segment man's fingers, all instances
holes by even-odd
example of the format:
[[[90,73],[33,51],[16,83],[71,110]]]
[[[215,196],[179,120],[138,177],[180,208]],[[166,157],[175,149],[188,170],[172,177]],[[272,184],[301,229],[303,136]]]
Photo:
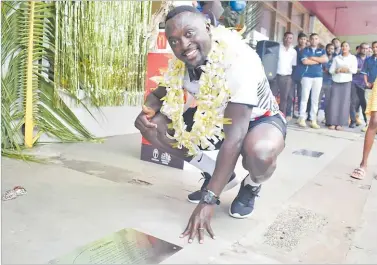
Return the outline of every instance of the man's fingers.
[[[143,118],[143,125],[144,123],[145,127],[150,128],[157,128],[157,124],[155,124],[149,121],[147,117],[145,115]]]
[[[191,220],[190,220],[186,228],[182,234],[180,236],[181,238],[185,237],[190,234],[190,230],[191,224],[192,223]]]
[[[207,231],[211,237],[213,239],[217,238],[216,237],[210,225],[211,224],[206,224],[206,227]]]
[[[204,243],[204,233],[205,229],[203,224],[201,224],[198,229],[199,239],[199,243],[202,244]]]
[[[194,238],[195,238],[199,225],[198,222],[194,221],[194,222],[190,229],[189,243],[192,243]]]

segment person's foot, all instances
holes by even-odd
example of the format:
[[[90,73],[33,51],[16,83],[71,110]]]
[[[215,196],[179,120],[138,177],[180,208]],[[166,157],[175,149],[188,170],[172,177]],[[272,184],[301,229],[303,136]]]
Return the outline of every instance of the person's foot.
[[[312,121],[310,125],[311,128],[316,129],[320,129],[321,128],[320,125],[318,125],[316,121]]]
[[[290,116],[286,116],[286,121],[288,122],[292,120],[292,117]]]
[[[198,204],[200,201],[202,196],[202,192],[207,186],[211,178],[211,175],[205,172],[200,174],[202,174],[204,181],[204,182],[200,190],[198,190],[188,195],[188,201],[192,203]],[[227,185],[225,186],[224,191],[234,188],[238,183],[236,179],[236,177],[235,173],[233,173]]]
[[[304,128],[308,126],[307,125],[304,119],[303,118],[299,118],[297,122],[299,126]]]
[[[353,178],[361,180],[364,179],[364,178],[366,174],[366,167],[364,167],[360,166],[360,167],[355,169],[351,174],[350,176]]]
[[[355,128],[356,126],[356,122],[351,121],[350,126],[349,124],[349,128]]]
[[[298,119],[300,117],[296,115],[293,115],[294,120],[295,119]]]
[[[338,131],[342,131],[343,129],[343,127],[339,125],[338,126],[337,125],[335,129]]]
[[[368,127],[369,126],[366,126],[360,130],[363,132],[366,132]]]
[[[254,209],[255,199],[258,195],[261,189],[261,185],[257,186],[253,186],[246,184],[245,186],[245,179],[241,182],[241,186],[238,194],[232,203],[229,210],[229,215],[234,218],[241,219],[249,217],[252,213]]]
[[[362,120],[361,122],[360,118],[356,118],[356,126],[358,126],[362,125]]]

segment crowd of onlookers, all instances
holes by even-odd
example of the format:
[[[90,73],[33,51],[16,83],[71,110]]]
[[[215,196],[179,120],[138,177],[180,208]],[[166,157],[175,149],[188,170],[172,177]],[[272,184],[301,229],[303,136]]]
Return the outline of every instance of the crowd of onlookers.
[[[371,44],[362,43],[352,52],[348,41],[341,42],[338,38],[334,38],[331,42],[324,47],[320,45],[320,37],[314,33],[309,36],[301,32],[297,37],[297,46],[292,46],[295,36],[290,32],[285,32],[283,42],[280,47],[276,79],[271,81],[271,88],[274,94],[278,98],[280,109],[285,115],[288,121],[293,118],[297,118],[297,124],[301,127],[306,127],[308,120],[310,126],[316,129],[320,128],[317,119],[319,109],[323,109],[325,113],[325,118],[323,122],[330,129],[341,130],[346,126],[354,128],[363,124],[362,119],[367,126],[368,122],[365,112],[368,98],[371,93],[373,84],[377,75],[377,40]],[[366,127],[361,128],[365,131]]]

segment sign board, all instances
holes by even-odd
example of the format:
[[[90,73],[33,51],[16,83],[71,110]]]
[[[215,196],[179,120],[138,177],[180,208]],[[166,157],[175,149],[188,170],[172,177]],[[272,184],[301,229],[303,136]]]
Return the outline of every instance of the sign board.
[[[158,79],[161,78],[166,71],[168,67],[168,62],[171,57],[173,53],[169,52],[170,48],[167,42],[164,31],[161,29],[157,41],[158,51],[148,53],[147,60],[147,69],[145,91],[145,98],[155,89],[157,88],[159,81]],[[162,150],[148,142],[145,138],[142,138],[141,153],[141,160],[172,167],[180,169],[183,169],[184,165],[184,161],[175,157],[168,153]]]
[[[124,229],[117,232],[81,247],[80,247],[65,255],[57,259],[50,261],[49,264],[158,264],[182,249],[182,248],[178,246],[133,229]]]

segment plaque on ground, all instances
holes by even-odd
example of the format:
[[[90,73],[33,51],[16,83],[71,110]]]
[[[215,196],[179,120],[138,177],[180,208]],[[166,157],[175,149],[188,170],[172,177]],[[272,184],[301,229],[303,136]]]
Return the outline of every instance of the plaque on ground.
[[[319,152],[305,149],[299,149],[301,150],[294,151],[293,154],[299,155],[312,157],[317,158],[318,158],[324,154],[323,152]]]
[[[161,262],[182,249],[182,248],[144,233],[131,229],[124,229],[119,231],[87,245],[79,248],[68,254],[60,258],[50,261],[49,264],[156,264]]]

